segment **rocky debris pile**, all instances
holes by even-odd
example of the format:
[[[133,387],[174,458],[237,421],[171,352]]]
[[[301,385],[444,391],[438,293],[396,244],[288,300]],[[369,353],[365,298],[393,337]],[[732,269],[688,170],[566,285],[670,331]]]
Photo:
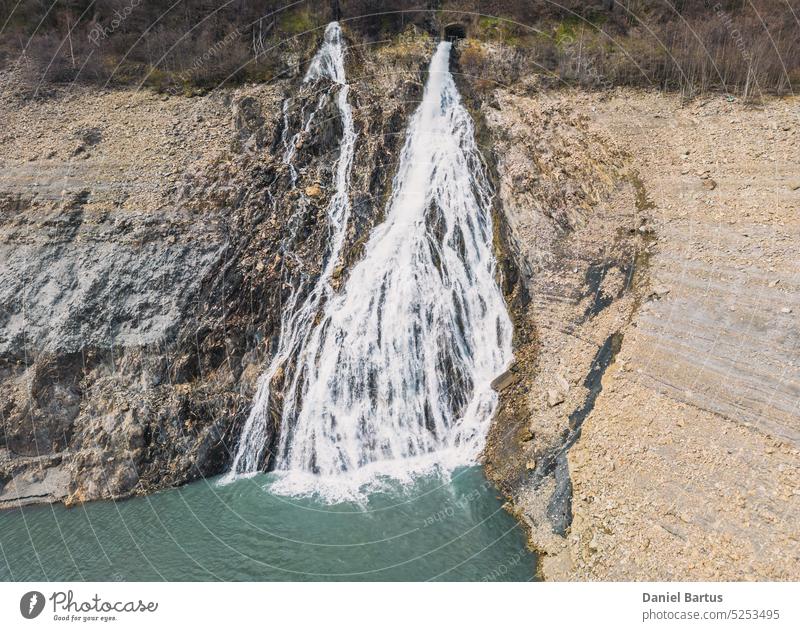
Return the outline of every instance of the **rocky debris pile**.
[[[516,380],[501,390],[501,405],[484,454],[488,475],[509,495],[520,519],[529,526],[536,549],[553,555],[562,549],[563,540],[558,534],[567,531],[571,518],[571,479],[566,457],[597,394],[594,388],[609,362],[597,359],[613,335],[627,325],[643,290],[649,234],[638,229],[649,221],[648,207],[637,203],[637,182],[629,161],[610,139],[591,131],[580,93],[525,96],[496,89],[481,107],[491,138],[504,225],[505,260],[515,282],[506,287],[516,326]]]

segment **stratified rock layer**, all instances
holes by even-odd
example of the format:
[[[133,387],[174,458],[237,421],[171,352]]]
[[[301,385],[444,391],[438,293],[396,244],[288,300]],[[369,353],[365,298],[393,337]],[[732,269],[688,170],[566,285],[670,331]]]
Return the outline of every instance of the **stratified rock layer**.
[[[512,508],[530,528],[532,545],[542,551],[542,573],[549,579],[634,580],[797,579],[800,557],[796,528],[800,515],[800,385],[798,309],[798,192],[791,180],[800,158],[795,101],[771,100],[757,110],[718,96],[683,107],[677,98],[629,91],[608,94],[554,93],[526,97],[495,90],[493,106],[483,109],[493,131],[503,208],[518,246],[514,257],[532,270],[523,280],[532,299],[528,308],[515,310],[518,329],[526,334],[517,357],[521,380],[503,390],[504,407],[487,448],[487,470],[511,498]],[[551,191],[584,191],[578,199],[566,200]]]

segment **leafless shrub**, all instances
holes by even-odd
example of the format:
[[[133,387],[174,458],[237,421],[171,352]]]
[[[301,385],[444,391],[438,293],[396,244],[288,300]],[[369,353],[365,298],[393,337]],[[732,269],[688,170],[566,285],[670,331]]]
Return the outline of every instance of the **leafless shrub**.
[[[312,46],[324,22],[341,16],[355,39],[374,41],[395,37],[411,24],[433,32],[456,20],[465,25],[468,38],[484,41],[494,40],[517,52],[502,79],[505,83],[525,74],[537,73],[597,89],[613,85],[651,86],[692,95],[711,90],[722,90],[747,97],[764,92],[787,93],[800,81],[800,0],[563,0],[557,3],[540,0],[444,0],[438,4],[415,0],[337,0],[295,4],[274,0],[234,0],[229,3],[210,3],[205,0],[186,0],[164,15],[164,4],[156,0],[58,0],[54,9],[39,0],[0,0],[0,23],[8,23],[0,38],[0,68],[23,65],[33,85],[74,81],[125,83],[145,82],[160,89],[208,87],[223,81],[268,80],[286,68],[286,50]],[[466,50],[465,65],[488,81],[496,74],[476,48]]]

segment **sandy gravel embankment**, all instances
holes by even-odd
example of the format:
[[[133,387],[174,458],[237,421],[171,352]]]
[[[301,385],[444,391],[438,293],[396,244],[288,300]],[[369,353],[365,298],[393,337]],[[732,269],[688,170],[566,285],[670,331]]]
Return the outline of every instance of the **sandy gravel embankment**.
[[[515,489],[515,507],[531,527],[533,545],[545,551],[542,570],[546,578],[557,580],[779,580],[800,578],[800,294],[800,110],[797,99],[771,100],[756,108],[718,96],[683,105],[675,97],[620,90],[612,96],[568,93],[532,98],[528,107],[552,108],[554,102],[587,116],[582,133],[628,156],[628,167],[644,188],[643,221],[652,235],[643,276],[631,289],[632,304],[616,299],[600,319],[567,328],[571,314],[584,308],[573,291],[533,300],[530,317],[539,336],[539,348],[565,352],[558,360],[543,358],[529,384],[530,444],[558,417],[563,419],[587,398],[581,375],[605,335],[614,327],[624,336],[621,349],[602,377],[602,389],[583,425],[580,438],[568,453],[573,519],[564,539],[555,536],[543,518],[542,494],[524,482]],[[608,216],[609,209],[631,207],[623,186],[590,211]],[[547,391],[557,393],[547,404]]]

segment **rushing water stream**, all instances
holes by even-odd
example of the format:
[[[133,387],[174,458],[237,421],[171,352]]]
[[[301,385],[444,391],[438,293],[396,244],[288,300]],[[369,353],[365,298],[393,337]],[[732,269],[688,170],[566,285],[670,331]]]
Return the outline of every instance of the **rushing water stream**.
[[[356,138],[351,107],[348,102],[349,86],[345,83],[344,48],[340,26],[334,22],[327,27],[322,45],[312,61],[304,79],[304,84],[326,79],[332,82],[343,130],[335,173],[335,191],[328,207],[329,245],[325,267],[309,292],[300,298],[302,288],[296,287],[284,308],[278,346],[267,369],[261,378],[253,407],[244,427],[227,482],[242,474],[252,473],[258,470],[268,441],[267,431],[272,379],[280,369],[289,372],[285,379],[288,403],[293,400],[299,377],[298,371],[290,371],[287,363],[310,346],[309,336],[314,334],[313,321],[321,304],[332,296],[331,278],[343,244],[350,211],[349,187]],[[287,140],[288,124],[284,124],[285,162],[291,170],[293,182],[298,178],[292,164],[300,131]],[[322,109],[331,94],[324,92],[318,97],[316,108],[305,117],[303,132],[309,131],[317,113]],[[292,414],[292,408],[290,403],[284,410],[284,419]],[[284,119],[291,100],[287,99],[284,108]]]
[[[286,370],[280,431],[274,466],[280,478],[272,490],[291,495],[315,493],[333,501],[357,498],[367,490],[378,488],[388,479],[403,479],[433,469],[448,471],[473,462],[481,450],[497,399],[489,383],[511,360],[511,324],[495,278],[495,263],[492,251],[491,192],[474,137],[474,129],[449,69],[451,43],[441,42],[432,58],[422,100],[409,125],[384,222],[371,233],[361,260],[353,267],[342,291],[335,294],[328,283],[347,220],[349,177],[355,135],[345,87],[339,91],[339,111],[344,122],[335,192],[329,214],[333,246],[321,278],[303,305],[283,323],[277,352],[263,377],[228,479],[257,470],[267,443],[271,380],[278,369]],[[344,84],[343,49],[338,24],[327,28],[325,42],[311,65],[306,81],[325,76]]]

